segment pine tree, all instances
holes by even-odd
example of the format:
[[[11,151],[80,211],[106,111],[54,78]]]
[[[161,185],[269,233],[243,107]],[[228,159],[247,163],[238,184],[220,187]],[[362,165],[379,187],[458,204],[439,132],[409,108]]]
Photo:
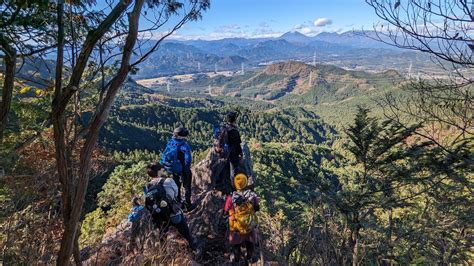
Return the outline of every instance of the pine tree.
[[[369,116],[369,110],[359,107],[354,123],[345,131],[350,142],[343,146],[342,156],[336,161],[343,167],[336,168],[333,173],[337,178],[337,182],[323,182],[320,186],[321,190],[333,205],[343,216],[345,221],[344,227],[347,232],[347,243],[352,256],[352,265],[359,265],[361,258],[361,239],[362,231],[370,224],[375,222],[380,217],[376,217],[375,212],[380,211],[389,213],[389,218],[393,207],[400,203],[401,195],[395,192],[395,188],[402,186],[411,180],[411,175],[414,170],[404,162],[414,150],[404,142],[408,137],[412,135],[417,126],[406,129],[385,121],[381,123],[376,119]],[[391,224],[388,228],[382,228],[386,233],[387,245],[390,246],[391,232]],[[390,252],[388,248],[382,256],[387,257]],[[377,256],[369,256],[373,259]],[[330,174],[325,177],[329,179]],[[369,251],[364,247],[365,252]]]

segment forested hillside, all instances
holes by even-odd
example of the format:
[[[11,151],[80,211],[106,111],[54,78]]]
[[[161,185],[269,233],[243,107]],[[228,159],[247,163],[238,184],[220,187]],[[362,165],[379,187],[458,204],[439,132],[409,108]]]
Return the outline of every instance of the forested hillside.
[[[371,118],[371,114],[361,108],[356,119],[357,105],[346,109],[340,108],[351,101],[330,101],[326,105],[285,107],[280,103],[268,103],[251,100],[244,101],[226,96],[214,97],[172,97],[138,85],[132,80],[128,80],[100,134],[100,140],[95,155],[94,178],[90,181],[81,229],[80,247],[89,249],[98,246],[126,217],[130,208],[130,200],[147,181],[143,168],[150,162],[159,160],[163,148],[175,126],[182,125],[190,130],[189,140],[195,153],[195,162],[202,160],[211,146],[213,126],[221,124],[227,111],[237,109],[240,113],[238,125],[244,140],[249,142],[258,183],[256,190],[263,202],[260,217],[265,257],[269,260],[308,264],[342,264],[364,255],[363,262],[377,263],[381,257],[401,263],[413,262],[426,263],[445,260],[463,262],[471,260],[472,239],[469,233],[473,210],[468,203],[473,199],[462,182],[472,182],[469,170],[456,160],[447,160],[441,151],[413,134],[420,126],[405,129],[395,124]],[[26,242],[11,242],[26,236],[16,229],[37,230],[43,225],[31,222],[28,229],[21,223],[21,214],[31,208],[38,208],[31,215],[31,219],[48,219],[41,214],[48,205],[38,205],[37,199],[44,198],[51,202],[58,201],[57,195],[28,192],[29,197],[24,198],[17,186],[28,179],[20,178],[14,183],[4,178],[3,202],[19,201],[23,204],[4,209],[4,215],[16,217],[13,221],[6,219],[2,222],[10,235],[6,240],[6,262],[15,259],[27,259],[19,251],[25,246],[35,260],[45,261],[46,246],[54,243],[54,237],[38,247],[31,246]],[[12,157],[13,175],[42,172],[40,177],[48,179],[54,168],[51,159],[51,133],[44,132],[40,138],[23,147],[18,157]],[[20,130],[23,121],[29,121],[29,130],[22,133],[24,139],[30,138],[46,115],[27,111],[35,105],[40,111],[44,97],[26,91],[16,92],[13,109],[17,117],[12,120],[12,132]],[[337,111],[334,115],[344,126],[326,123],[317,113]],[[286,75],[294,73],[292,69],[285,70],[285,65],[275,65],[266,69],[267,73]],[[361,88],[356,98],[364,104],[370,102]],[[53,181],[41,185],[40,191],[54,187]],[[49,230],[58,230],[58,223],[48,223]],[[42,163],[31,165],[27,161],[40,159]],[[8,139],[22,142],[19,135]],[[86,122],[91,116],[86,111],[83,116]],[[47,217],[54,217],[56,212],[49,210]],[[40,170],[43,165],[51,165]]]
[[[0,88],[0,265],[141,265],[170,264],[219,265],[228,263],[232,256],[226,232],[230,226],[223,208],[227,191],[218,185],[229,185],[231,178],[218,178],[229,161],[213,149],[213,130],[221,127],[230,111],[237,114],[236,125],[243,141],[243,156],[239,159],[251,178],[250,187],[260,200],[255,224],[259,236],[255,252],[262,265],[474,265],[474,119],[473,40],[468,26],[474,16],[467,1],[364,1],[386,25],[367,32],[323,32],[309,36],[293,31],[273,37],[176,40],[180,28],[192,32],[188,24],[200,21],[211,7],[209,0],[173,1],[124,0],[98,1],[0,1]],[[133,204],[142,204],[151,163],[159,161],[175,129],[175,135],[187,138],[193,158],[190,166],[193,204],[183,204],[185,220],[198,243],[187,242],[174,228],[167,232],[152,226],[149,213],[139,217],[140,224],[127,221]],[[303,27],[320,31],[331,25],[332,20],[320,18]],[[445,28],[432,26],[443,20]],[[169,204],[165,201],[155,205],[166,208]],[[258,22],[269,32],[270,26]],[[239,25],[227,26],[229,32]]]
[[[462,226],[472,220],[470,205],[459,205],[458,202],[470,202],[470,197],[461,184],[441,182],[447,177],[443,172],[448,169],[459,178],[468,178],[468,170],[444,160],[440,150],[431,148],[412,135],[416,127],[405,130],[391,123],[374,120],[365,110],[360,110],[356,121],[354,116],[345,118],[352,125],[349,131],[339,132],[321,120],[318,114],[304,107],[282,108],[275,105],[261,106],[250,103],[240,105],[230,99],[174,98],[163,96],[159,102],[149,99],[153,92],[145,90],[138,94],[132,89],[138,85],[132,83],[119,97],[100,135],[98,155],[97,176],[91,180],[81,231],[80,246],[90,248],[98,245],[105,236],[125,219],[130,208],[130,198],[139,191],[147,179],[143,171],[146,164],[159,159],[164,145],[177,125],[183,125],[191,130],[189,140],[195,152],[195,163],[204,158],[210,146],[213,127],[221,123],[227,111],[237,109],[240,113],[239,126],[244,140],[249,142],[258,183],[256,191],[262,198],[261,228],[264,240],[266,259],[299,263],[344,263],[353,259],[356,242],[350,242],[356,233],[358,243],[364,243],[364,251],[357,251],[358,255],[364,254],[366,262],[375,263],[378,257],[388,254],[401,263],[412,261],[427,263],[443,258],[443,249],[462,250],[451,261],[468,261],[471,255],[468,250],[472,240]],[[15,199],[16,187],[7,184],[4,196],[6,201]],[[29,145],[27,151],[33,149],[36,154],[49,146],[40,147],[36,140],[34,146]],[[438,246],[440,239],[450,239],[453,243]],[[9,247],[9,257],[21,256]],[[34,247],[28,247],[32,253],[41,254]],[[435,221],[457,221],[454,223],[431,223]],[[50,135],[43,135],[44,141],[50,142]],[[26,204],[36,204],[33,197]],[[25,158],[18,161],[26,164]],[[439,231],[446,232],[441,237]]]
[[[189,140],[195,150],[200,151],[209,148],[214,128],[223,124],[226,111],[233,109],[228,107],[214,108],[194,108],[172,107],[162,104],[139,105],[123,106],[112,111],[111,116],[101,135],[103,145],[111,150],[123,151],[139,149],[160,152],[171,136],[173,129],[179,125],[183,125],[190,130]],[[298,143],[319,144],[332,138],[335,132],[320,120],[316,114],[306,111],[302,108],[294,108],[262,110],[241,108],[240,113],[240,129],[245,140],[251,142],[275,142],[284,143],[293,142]]]

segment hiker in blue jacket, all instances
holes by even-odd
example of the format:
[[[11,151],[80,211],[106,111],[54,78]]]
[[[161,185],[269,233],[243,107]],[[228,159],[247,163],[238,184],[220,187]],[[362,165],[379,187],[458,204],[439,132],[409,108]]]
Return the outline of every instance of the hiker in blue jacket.
[[[185,194],[184,209],[188,211],[192,210],[191,195],[192,174],[191,170],[192,156],[191,148],[187,141],[189,131],[183,127],[180,126],[173,131],[173,136],[167,144],[160,163],[163,165],[168,173],[173,175],[173,178],[178,187],[178,199],[182,202],[181,193],[181,187],[184,186]]]

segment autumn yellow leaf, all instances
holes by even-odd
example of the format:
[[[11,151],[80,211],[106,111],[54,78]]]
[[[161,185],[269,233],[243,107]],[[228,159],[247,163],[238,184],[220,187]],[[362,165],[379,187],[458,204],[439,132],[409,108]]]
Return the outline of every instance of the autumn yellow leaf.
[[[21,94],[27,93],[31,88],[28,86],[26,86],[22,88],[19,92]]]

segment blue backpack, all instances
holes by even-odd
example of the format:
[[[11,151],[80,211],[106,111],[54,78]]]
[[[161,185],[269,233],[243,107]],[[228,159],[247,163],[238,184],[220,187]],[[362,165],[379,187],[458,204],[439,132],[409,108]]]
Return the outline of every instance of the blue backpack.
[[[140,205],[136,205],[138,206],[134,206],[131,212],[128,216],[128,220],[129,222],[133,222],[137,220],[141,215],[141,211],[144,210],[144,207]]]
[[[173,141],[173,140],[169,142],[168,143],[163,154],[160,164],[162,164],[167,172],[171,174],[181,174],[183,171],[183,167],[182,162],[178,160],[178,153],[181,147],[184,143],[185,142],[181,142]]]

